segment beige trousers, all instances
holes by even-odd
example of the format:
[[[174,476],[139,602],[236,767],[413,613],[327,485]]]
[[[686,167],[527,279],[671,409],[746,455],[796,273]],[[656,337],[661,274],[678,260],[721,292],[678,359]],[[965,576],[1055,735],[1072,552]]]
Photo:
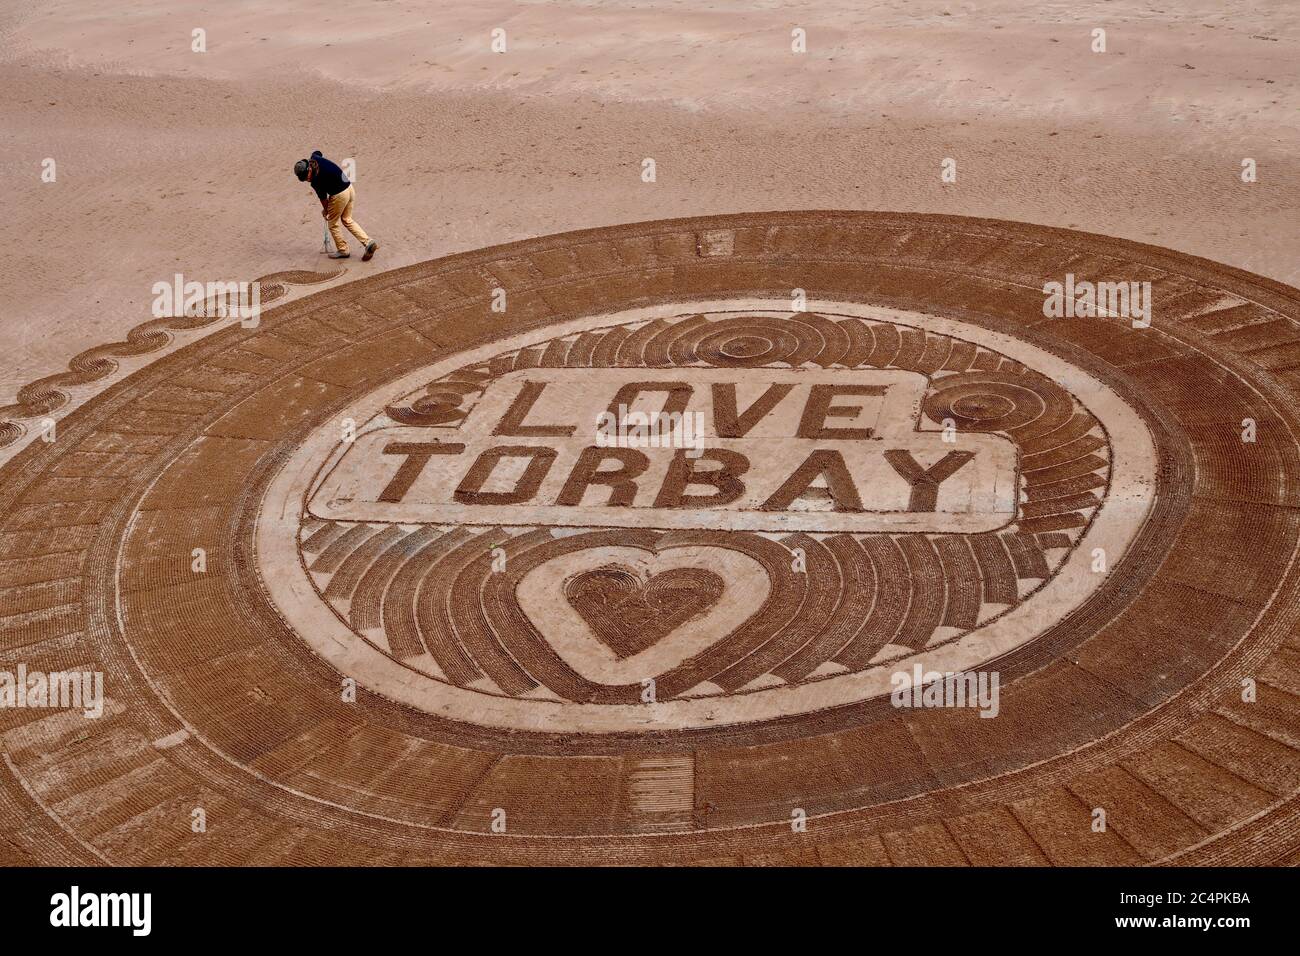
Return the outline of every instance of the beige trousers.
[[[352,233],[363,247],[369,243],[370,239],[363,229],[353,220],[352,215],[355,196],[354,187],[350,185],[344,191],[329,198],[326,209],[326,217],[330,234],[336,249],[344,254],[349,251],[343,228]]]

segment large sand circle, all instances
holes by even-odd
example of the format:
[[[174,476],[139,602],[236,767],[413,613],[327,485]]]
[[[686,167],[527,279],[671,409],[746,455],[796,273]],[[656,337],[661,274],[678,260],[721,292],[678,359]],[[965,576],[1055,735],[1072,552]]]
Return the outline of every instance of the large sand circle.
[[[848,861],[1124,863],[1166,859],[1268,862],[1293,851],[1296,699],[1287,684],[1295,656],[1300,292],[1208,261],[1120,240],[1012,223],[919,215],[813,212],[726,216],[636,224],[537,239],[411,266],[271,309],[257,329],[227,328],[150,364],[67,416],[56,443],[34,443],[0,470],[0,628],[30,668],[104,671],[105,718],[6,712],[9,762],[65,836],[59,859],[139,860],[123,828],[177,798],[219,802],[210,843],[159,827],[148,831],[153,860],[294,861],[304,840],[330,859],[358,861],[677,862],[752,855]],[[622,396],[636,409],[699,413],[702,458],[673,447],[595,442],[596,415]],[[890,676],[913,667],[999,675],[996,717],[970,706],[894,706]],[[1150,327],[1119,314],[1049,318],[1043,284],[1066,281],[1150,284]],[[76,795],[97,788],[122,812],[77,813]],[[1092,833],[1088,808],[1108,806],[1109,832]],[[64,760],[89,739],[102,760]],[[807,833],[790,830],[795,810],[812,820]]]

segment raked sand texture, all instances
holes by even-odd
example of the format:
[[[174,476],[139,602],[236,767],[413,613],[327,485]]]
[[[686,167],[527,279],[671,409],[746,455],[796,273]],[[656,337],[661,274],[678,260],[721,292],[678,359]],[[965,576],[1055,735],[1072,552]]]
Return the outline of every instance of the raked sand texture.
[[[0,643],[27,671],[102,673],[104,711],[1,709],[0,853],[7,862],[154,864],[639,863],[1010,864],[1279,863],[1300,859],[1300,701],[1295,559],[1300,541],[1300,291],[1270,279],[1153,245],[997,220],[895,213],[801,212],[662,220],[536,238],[382,272],[269,307],[254,328],[225,320],[189,346],[143,356],[143,366],[63,415],[54,441],[28,441],[0,471]],[[1145,315],[1050,316],[1042,285],[1068,273],[1148,289]],[[664,413],[692,423],[694,442],[664,443],[600,425]],[[932,672],[963,677],[893,693]]]
[[[0,285],[0,693],[9,673],[102,674],[104,710],[0,706],[0,863],[225,864],[565,863],[1092,864],[1300,863],[1300,648],[1295,558],[1300,538],[1300,8],[1288,1],[1167,3],[571,0],[351,3],[49,0],[0,10],[0,166],[11,247]],[[381,244],[373,261],[325,259],[318,203],[290,168],[316,148],[354,170],[357,219]],[[260,321],[157,312],[155,286],[177,277],[199,282],[261,282]],[[1052,318],[1045,282],[1123,282],[1150,310]],[[635,425],[661,412],[691,426],[690,441],[648,441]],[[972,682],[945,684],[890,700],[901,678],[953,671]]]

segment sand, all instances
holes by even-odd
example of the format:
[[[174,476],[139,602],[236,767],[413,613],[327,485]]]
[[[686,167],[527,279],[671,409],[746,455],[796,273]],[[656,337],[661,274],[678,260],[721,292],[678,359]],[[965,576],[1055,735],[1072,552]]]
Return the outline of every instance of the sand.
[[[57,440],[0,469],[0,643],[27,673],[103,676],[90,700],[34,695],[0,711],[0,863],[186,865],[690,863],[836,865],[1278,865],[1299,860],[1300,698],[1295,692],[1300,483],[1300,297],[1274,281],[1146,245],[1038,226],[925,215],[836,212],[722,216],[616,226],[470,253],[335,287],[160,359],[68,415]],[[698,474],[681,448],[605,447],[631,468],[610,485],[572,476],[572,452],[619,393],[636,408],[683,400],[714,429]],[[1069,322],[1039,316],[1043,278],[1104,261],[1122,275],[1151,275],[1169,304],[1150,329],[1121,316]],[[790,288],[810,275],[819,294],[804,314],[744,290]],[[811,440],[828,496],[784,477]],[[774,406],[731,423],[768,382],[791,386]],[[741,513],[729,505],[778,480],[784,489]],[[504,317],[484,304],[494,283],[515,303]],[[929,491],[916,481],[916,455],[932,465]],[[1238,440],[1244,417],[1259,423],[1253,443]],[[1014,517],[999,490],[1014,480]]]
[[[93,382],[72,388],[58,444],[5,467],[0,595],[6,638],[34,669],[85,668],[110,677],[104,722],[6,710],[0,861],[114,863],[506,862],[991,863],[1295,862],[1296,716],[1294,669],[1297,450],[1295,301],[1267,280],[1298,285],[1297,7],[1286,3],[1186,3],[730,2],[219,3],[64,0],[0,13],[0,156],[15,264],[0,277],[0,466],[22,446],[1,420],[18,389],[149,320],[155,282],[248,280],[288,270],[326,270],[317,202],[289,169],[313,149],[356,162],[357,218],[382,244],[374,262],[349,261],[319,302],[289,302],[260,331],[93,365]],[[387,445],[354,471],[371,498],[327,497],[356,509],[404,504],[392,528],[378,511],[294,515],[327,440],[375,402],[405,423],[434,411],[378,392],[439,362],[521,372],[547,368],[562,407],[591,396],[559,373],[596,364],[595,329],[530,328],[528,343],[501,341],[534,320],[584,322],[601,311],[641,309],[645,289],[747,316],[659,315],[600,352],[637,360],[689,336],[712,371],[788,338],[788,367],[860,368],[899,388],[924,370],[953,372],[923,404],[931,421],[1004,407],[990,367],[1060,426],[1017,454],[1036,495],[1014,535],[940,523],[941,497],[889,547],[840,514],[799,514],[789,552],[714,515],[693,540],[663,514],[603,535],[440,531],[448,481],[394,491]],[[1044,320],[1026,336],[966,337],[935,319],[908,328],[907,310],[967,315],[982,332],[1020,328],[1042,281],[1103,257],[1134,274],[1155,273],[1171,305],[1154,330]],[[884,696],[887,669],[919,657],[941,670],[996,665],[1007,686],[996,721],[969,709],[915,707],[900,717]],[[767,289],[815,273],[840,335],[819,315],[765,323],[749,299],[757,260]],[[483,312],[484,272],[523,307],[501,323]],[[817,209],[902,213],[727,216],[658,226],[630,225],[669,217]],[[849,478],[866,490],[913,447],[902,442]],[[749,480],[781,479],[794,462],[755,449]],[[595,226],[579,240],[535,239],[502,258],[484,246]],[[660,728],[642,733],[645,674],[654,675]],[[174,807],[210,806],[210,831],[196,838]],[[864,294],[896,302],[898,316],[854,317]],[[1241,675],[1259,677],[1259,706],[1241,700]],[[1259,421],[1258,441],[1236,447],[1243,419]],[[510,837],[483,850],[507,806]],[[1114,418],[1122,405],[1141,410],[1143,431]],[[468,250],[466,272],[430,260]],[[615,362],[591,386],[626,384]],[[360,697],[339,696],[339,675],[356,677]],[[913,212],[1012,220],[978,225]],[[789,824],[805,811],[814,828],[807,842]],[[1112,814],[1107,833],[1092,830],[1093,807]],[[349,281],[424,262],[375,284]],[[1099,539],[1113,573],[1089,566]],[[790,52],[793,29],[807,30],[807,53]],[[1240,180],[1244,157],[1257,162],[1258,182]],[[140,369],[100,402],[83,400]],[[995,480],[999,441],[983,443]]]
[[[203,281],[249,279],[283,269],[326,269],[315,198],[289,173],[293,161],[314,149],[357,160],[357,218],[383,245],[373,263],[352,260],[342,281],[461,250],[564,230],[681,215],[781,209],[876,209],[977,215],[1074,228],[1164,245],[1300,285],[1298,214],[1297,7],[1283,2],[1239,4],[1229,16],[1218,3],[1037,3],[867,3],[545,3],[477,2],[435,12],[413,3],[349,4],[321,17],[315,4],[110,3],[70,0],[5,13],[0,25],[0,118],[13,262],[0,276],[0,404],[27,381],[62,370],[75,352],[117,339],[150,316],[151,286],[177,272]],[[1247,155],[1258,162],[1259,182],[1240,182],[1240,161]],[[808,53],[789,51],[793,27],[806,29]],[[1089,52],[1094,27],[1107,29],[1107,53]],[[956,184],[939,181],[945,156],[959,164]],[[507,53],[490,52],[491,30],[506,29]],[[642,159],[657,161],[656,183],[641,182]],[[195,27],[206,30],[207,53],[189,49]],[[46,157],[57,161],[57,182],[40,181]]]

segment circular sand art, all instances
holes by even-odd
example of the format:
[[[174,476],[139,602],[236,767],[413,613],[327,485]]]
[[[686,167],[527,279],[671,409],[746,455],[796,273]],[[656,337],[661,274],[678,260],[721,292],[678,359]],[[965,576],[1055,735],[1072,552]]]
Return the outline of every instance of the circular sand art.
[[[823,710],[889,693],[893,673],[967,671],[1032,641],[1088,599],[1106,578],[1092,564],[1122,558],[1149,514],[1155,495],[1155,444],[1141,417],[1101,380],[1023,341],[943,318],[845,302],[813,302],[797,313],[775,300],[738,298],[665,304],[585,317],[433,362],[352,402],[312,432],[263,498],[257,552],[263,580],[281,613],[317,652],[372,689],[429,712],[492,726],[589,733],[725,726]]]
[[[1300,293],[1265,279],[1166,250],[1061,230],[951,217],[856,213],[783,213],[646,223],[544,238],[433,261],[340,286],[266,312],[255,329],[232,324],[139,370],[65,417],[54,442],[35,442],[0,471],[0,628],[7,654],[31,670],[103,672],[103,717],[2,709],[10,832],[49,831],[11,844],[30,859],[116,862],[643,862],[1000,863],[1277,862],[1300,853],[1300,648],[1294,560],[1300,528]],[[191,807],[206,807],[208,830],[190,832]]]

